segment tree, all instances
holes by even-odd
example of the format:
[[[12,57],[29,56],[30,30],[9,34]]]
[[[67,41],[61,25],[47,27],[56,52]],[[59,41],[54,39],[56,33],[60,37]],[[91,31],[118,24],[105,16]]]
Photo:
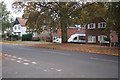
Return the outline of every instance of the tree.
[[[13,7],[16,8],[15,4],[16,6],[16,4],[24,6],[24,13],[26,14],[23,16],[28,18],[28,24],[30,28],[30,26],[33,27],[36,31],[36,28],[42,30],[40,29],[41,25],[45,24],[49,25],[48,24],[52,26],[55,25],[56,25],[60,26],[62,35],[62,42],[65,43],[67,42],[67,28],[70,24],[71,26],[71,23],[75,23],[79,22],[80,10],[81,12],[82,8],[84,8],[85,5],[81,5],[83,4],[80,2],[29,2],[26,6],[24,3],[18,2],[17,4],[17,2],[13,4]],[[19,10],[20,8],[21,10],[21,6],[17,6]],[[51,24],[52,23],[54,24]]]
[[[108,16],[107,21],[109,25],[109,28],[116,31],[118,34],[118,38],[120,43],[120,13],[119,15],[120,11],[120,1],[118,2],[112,2],[108,3],[108,8],[109,6],[108,12]]]
[[[2,30],[3,32],[6,28],[10,27],[9,15],[10,13],[11,12],[7,11],[6,4],[4,2],[0,2],[0,15],[1,13],[0,20],[1,18],[0,22],[2,23]]]

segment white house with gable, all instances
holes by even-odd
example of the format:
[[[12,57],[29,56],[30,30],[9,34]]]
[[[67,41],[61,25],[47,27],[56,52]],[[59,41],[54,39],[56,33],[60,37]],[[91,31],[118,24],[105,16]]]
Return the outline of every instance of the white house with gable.
[[[15,36],[16,35],[22,36],[24,34],[28,34],[26,32],[27,28],[26,28],[25,24],[27,20],[22,18],[16,18],[15,23],[14,21],[14,26],[12,28],[12,32]]]

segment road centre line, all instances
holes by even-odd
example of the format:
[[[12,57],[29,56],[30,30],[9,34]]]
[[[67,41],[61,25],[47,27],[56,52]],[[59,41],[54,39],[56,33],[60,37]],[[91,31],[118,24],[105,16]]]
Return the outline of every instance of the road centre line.
[[[62,52],[57,52],[53,51],[55,52],[51,51],[41,51],[44,52],[53,54],[57,54],[66,55],[70,55],[72,54],[61,53]]]
[[[118,61],[110,60],[106,59],[102,59],[93,57],[89,57],[91,58],[89,59],[101,61],[110,62],[118,63]]]

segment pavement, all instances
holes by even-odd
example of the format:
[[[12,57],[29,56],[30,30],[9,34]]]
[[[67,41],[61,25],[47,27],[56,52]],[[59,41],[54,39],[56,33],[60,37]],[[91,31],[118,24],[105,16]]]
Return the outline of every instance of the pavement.
[[[40,48],[36,48],[28,46],[21,45],[7,44],[3,44],[2,47],[2,53],[6,56],[2,61],[2,77],[5,78],[118,78],[118,57],[114,56],[101,55],[89,53],[84,54],[83,52],[72,52],[68,51],[56,50]]]

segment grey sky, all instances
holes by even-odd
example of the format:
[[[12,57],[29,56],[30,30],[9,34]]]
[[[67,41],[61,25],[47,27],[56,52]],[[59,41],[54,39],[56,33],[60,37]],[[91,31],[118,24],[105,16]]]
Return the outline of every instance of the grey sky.
[[[13,12],[12,6],[13,0],[1,0],[4,1],[7,7],[7,10],[11,12],[10,18],[12,15],[13,17],[14,18],[23,16],[22,15],[22,13],[18,13],[20,14]]]

